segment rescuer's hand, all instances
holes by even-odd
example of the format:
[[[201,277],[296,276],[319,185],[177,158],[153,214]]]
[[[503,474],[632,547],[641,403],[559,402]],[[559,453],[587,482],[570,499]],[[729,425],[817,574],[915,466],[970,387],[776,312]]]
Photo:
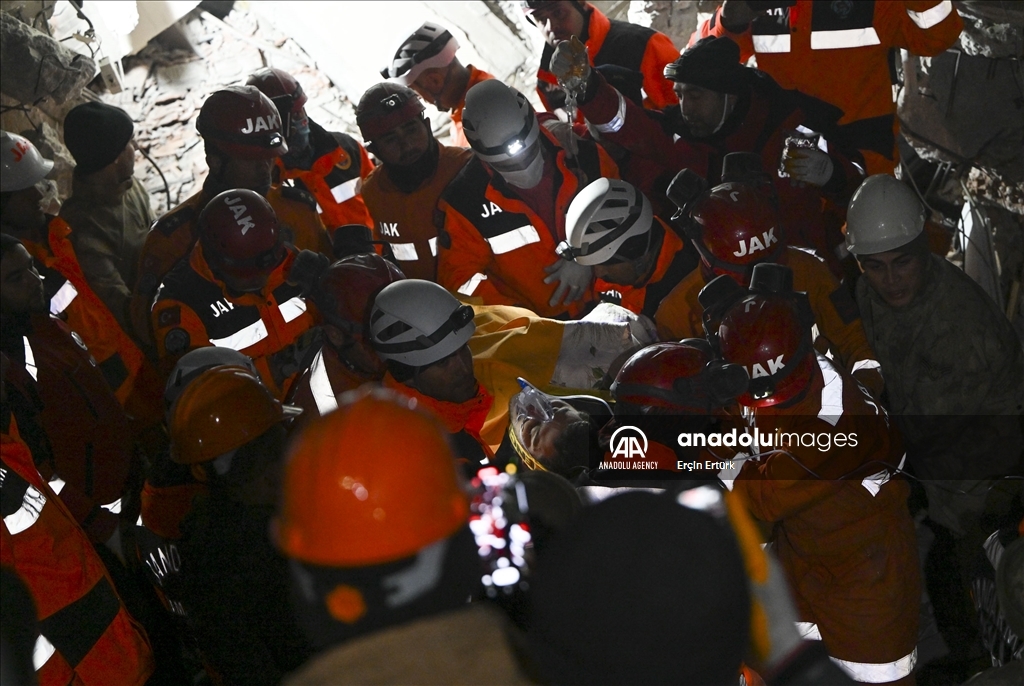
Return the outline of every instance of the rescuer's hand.
[[[800,148],[792,151],[784,163],[786,170],[795,181],[820,187],[825,185],[832,176],[834,169],[833,163],[828,154],[818,149]]]
[[[560,258],[557,262],[545,268],[545,272],[549,275],[543,280],[546,285],[556,281],[560,283],[549,301],[549,305],[553,307],[563,304],[567,305],[581,298],[592,282],[593,278],[592,268],[572,261]]]
[[[570,40],[557,43],[550,61],[549,69],[556,78],[560,87],[567,89],[580,89],[587,81],[591,72],[586,46],[575,36]]]

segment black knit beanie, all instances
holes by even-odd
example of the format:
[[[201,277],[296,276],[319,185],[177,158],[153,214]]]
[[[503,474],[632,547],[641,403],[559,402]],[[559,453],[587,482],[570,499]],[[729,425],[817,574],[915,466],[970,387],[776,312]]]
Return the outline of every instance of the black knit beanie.
[[[87,175],[99,171],[116,160],[131,139],[134,131],[133,121],[125,111],[119,108],[99,102],[90,102],[75,107],[67,115],[64,122],[64,137],[65,143],[76,161],[76,173]]]
[[[532,611],[529,643],[531,655],[546,680],[558,684],[715,684],[736,683],[740,663],[749,640],[750,600],[742,557],[728,526],[709,515],[678,505],[671,497],[629,492],[584,509],[574,524],[554,537],[540,561],[532,585]]]
[[[713,91],[735,95],[744,92],[751,82],[753,71],[740,63],[740,47],[728,37],[706,37],[685,50],[676,61],[666,65],[664,72],[665,78],[678,83],[693,84]]]

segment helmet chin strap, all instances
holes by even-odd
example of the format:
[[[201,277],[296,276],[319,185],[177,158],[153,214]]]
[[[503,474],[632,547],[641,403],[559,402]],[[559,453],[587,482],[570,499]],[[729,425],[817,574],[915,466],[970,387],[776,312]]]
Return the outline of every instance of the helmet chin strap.
[[[732,110],[729,106],[729,94],[723,92],[723,113],[720,121],[712,133],[713,134],[717,133],[721,129]]]

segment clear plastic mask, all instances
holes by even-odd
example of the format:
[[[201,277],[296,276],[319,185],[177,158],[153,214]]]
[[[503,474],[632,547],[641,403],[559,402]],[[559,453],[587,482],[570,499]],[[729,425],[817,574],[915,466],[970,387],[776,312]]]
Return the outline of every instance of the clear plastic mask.
[[[535,457],[529,454],[525,447],[523,428],[528,420],[535,419],[545,423],[554,419],[555,411],[553,403],[553,397],[541,391],[524,379],[517,378],[522,390],[510,399],[509,407],[510,429],[513,446],[521,459],[532,469],[541,469]]]

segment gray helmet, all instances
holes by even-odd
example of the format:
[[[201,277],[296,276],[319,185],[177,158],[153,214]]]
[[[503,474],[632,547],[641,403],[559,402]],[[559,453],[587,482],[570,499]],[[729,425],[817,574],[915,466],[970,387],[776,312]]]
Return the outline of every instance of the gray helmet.
[[[924,207],[912,189],[891,175],[879,174],[868,177],[858,188],[851,199],[847,214],[846,246],[851,253],[857,256],[869,255],[891,251],[906,245],[923,232],[925,219]]]
[[[588,185],[578,193],[569,206],[566,217],[567,242],[572,256],[577,263],[590,266],[604,264],[612,260],[622,245],[632,237],[646,234],[652,229],[653,213],[650,202],[642,192],[627,182],[615,179],[600,178]]]
[[[375,298],[370,317],[371,344],[380,358],[399,362],[416,367],[430,365],[459,350],[475,332],[474,313],[470,306],[464,305],[440,285],[425,280],[407,279],[389,284]]]
[[[540,127],[536,114],[524,95],[495,79],[490,79],[474,85],[467,94],[463,115],[464,132],[471,147],[479,158],[516,185],[516,175],[543,164],[540,154]]]

